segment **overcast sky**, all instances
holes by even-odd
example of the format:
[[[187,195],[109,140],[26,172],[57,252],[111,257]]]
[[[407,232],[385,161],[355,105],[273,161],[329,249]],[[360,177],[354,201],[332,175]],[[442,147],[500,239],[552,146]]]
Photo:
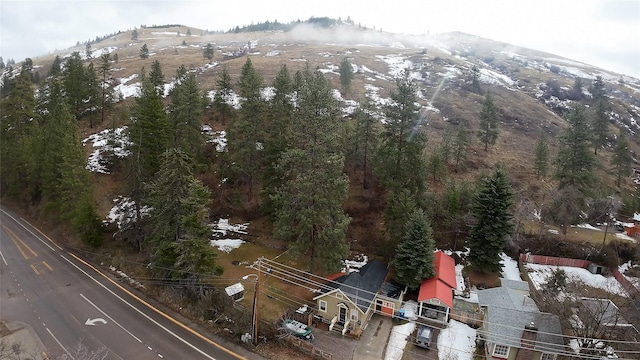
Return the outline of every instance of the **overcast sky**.
[[[605,69],[640,78],[640,0],[356,0],[198,0],[173,0],[163,1],[139,0],[0,0],[0,55],[6,60],[10,58],[20,61],[27,57],[35,57],[113,32],[130,30],[141,25],[179,24],[209,30],[224,30],[253,23],[277,20],[281,22],[325,16],[345,19],[349,16],[357,23],[390,32],[413,34],[435,33],[459,31],[552,53],[601,67]]]

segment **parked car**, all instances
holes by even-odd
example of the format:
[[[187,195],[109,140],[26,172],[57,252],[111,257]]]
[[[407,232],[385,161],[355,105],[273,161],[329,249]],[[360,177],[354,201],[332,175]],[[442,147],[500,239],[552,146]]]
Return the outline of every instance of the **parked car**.
[[[622,223],[618,222],[616,222],[614,226],[617,231],[622,232],[624,231],[624,227]]]
[[[430,327],[425,325],[420,325],[418,328],[416,338],[416,345],[423,348],[428,349],[430,349],[433,332],[433,328]]]

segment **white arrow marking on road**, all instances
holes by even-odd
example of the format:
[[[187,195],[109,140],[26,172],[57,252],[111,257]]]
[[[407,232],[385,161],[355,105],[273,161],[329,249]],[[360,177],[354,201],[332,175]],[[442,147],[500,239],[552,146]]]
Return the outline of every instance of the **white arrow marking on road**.
[[[87,319],[87,322],[86,320],[85,325],[95,326],[97,322],[100,322],[104,324],[107,324],[107,321],[101,318],[98,318],[94,319]]]

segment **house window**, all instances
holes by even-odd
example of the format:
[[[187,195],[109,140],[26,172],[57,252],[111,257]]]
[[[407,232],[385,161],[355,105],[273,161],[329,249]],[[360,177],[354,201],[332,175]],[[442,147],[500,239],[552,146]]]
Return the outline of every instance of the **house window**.
[[[496,344],[493,351],[492,356],[500,357],[503,358],[507,358],[508,356],[509,348],[508,346]]]
[[[351,309],[351,314],[350,319],[353,321],[358,321],[358,310],[356,309]]]
[[[336,293],[335,296],[336,298],[341,299],[343,298],[342,294],[340,293]]]
[[[541,356],[540,360],[555,360],[556,358],[556,354],[543,353]]]
[[[327,302],[323,300],[319,300],[319,310],[323,312],[326,312],[327,310]]]

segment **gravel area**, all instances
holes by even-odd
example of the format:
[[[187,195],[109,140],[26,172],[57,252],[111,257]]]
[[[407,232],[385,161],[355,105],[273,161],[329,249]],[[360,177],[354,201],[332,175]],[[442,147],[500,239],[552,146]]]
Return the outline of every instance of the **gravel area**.
[[[327,331],[316,328],[313,331],[314,336],[313,345],[317,348],[332,354],[332,360],[351,360],[358,342],[358,340],[343,336],[336,333],[331,333]]]

